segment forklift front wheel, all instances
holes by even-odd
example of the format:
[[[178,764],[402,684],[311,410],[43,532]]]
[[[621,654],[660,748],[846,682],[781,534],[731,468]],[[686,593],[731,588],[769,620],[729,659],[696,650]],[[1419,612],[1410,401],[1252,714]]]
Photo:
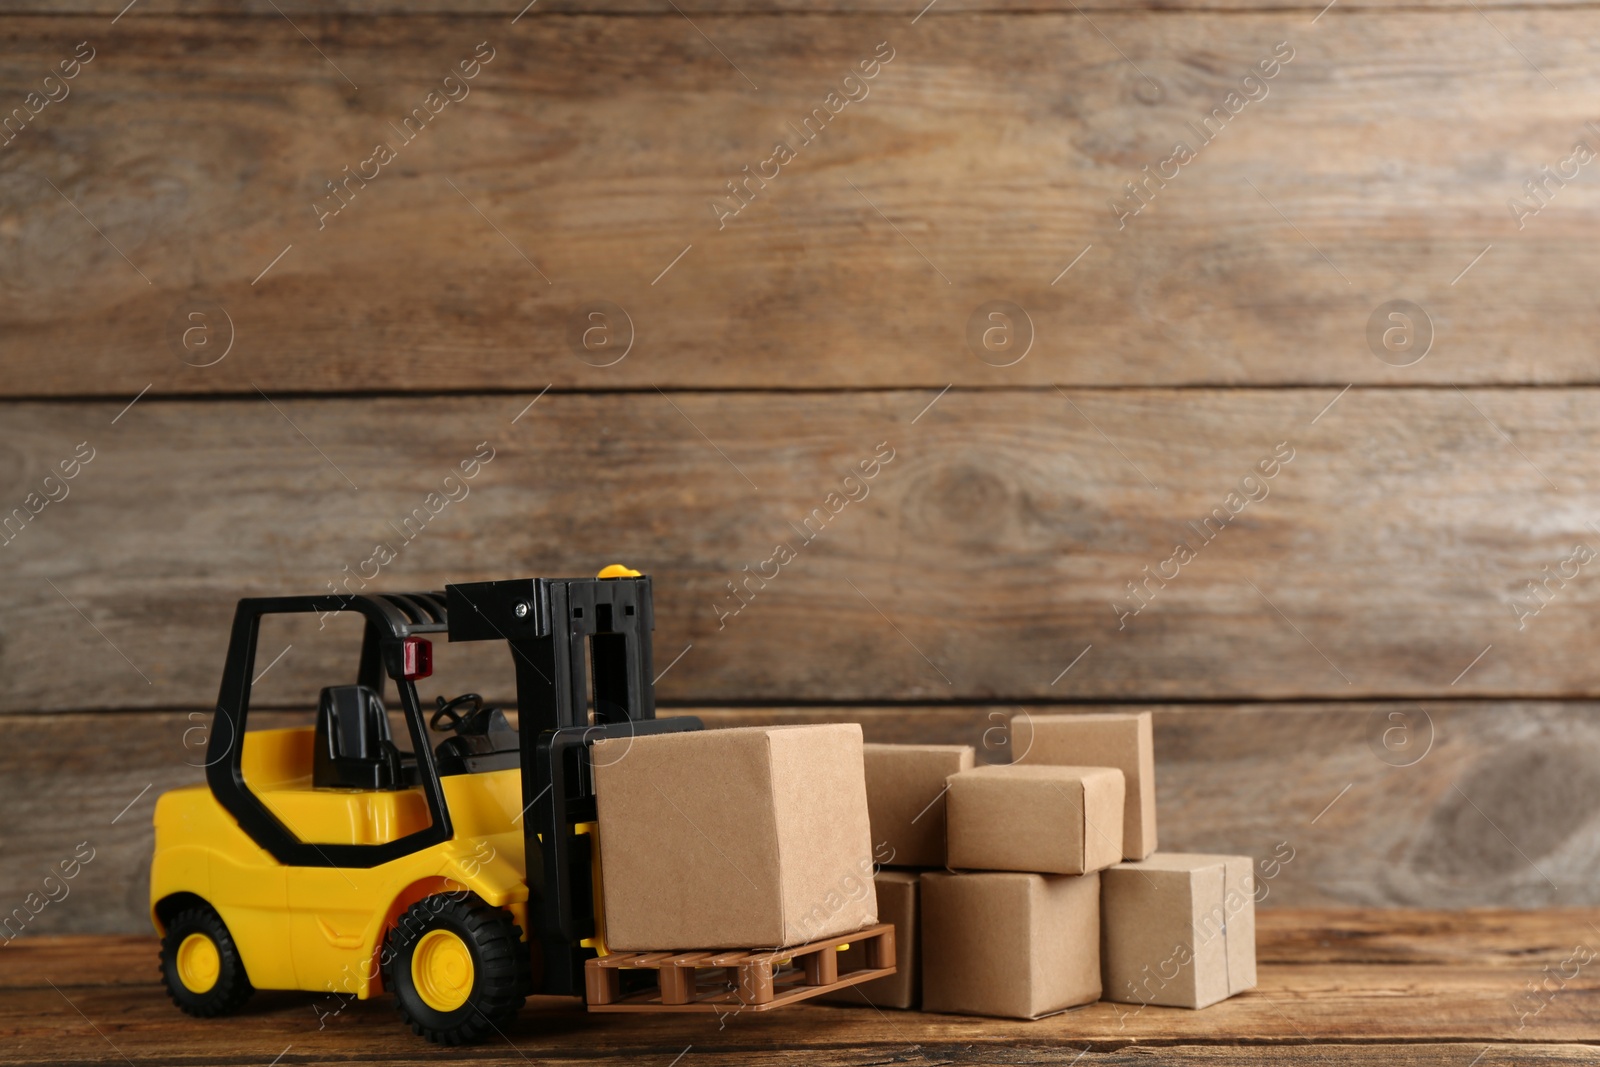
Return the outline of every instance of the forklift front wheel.
[[[398,1011],[415,1032],[438,1044],[455,1045],[476,1042],[511,1019],[522,1005],[531,982],[529,950],[510,914],[470,894],[442,894],[423,899],[408,909],[388,935],[383,956],[384,985],[396,995]]]
[[[230,932],[218,914],[210,906],[198,905],[183,910],[172,918],[161,944],[161,971],[170,996],[177,1006],[190,1015],[205,1018],[227,1014],[242,1006],[254,991]]]

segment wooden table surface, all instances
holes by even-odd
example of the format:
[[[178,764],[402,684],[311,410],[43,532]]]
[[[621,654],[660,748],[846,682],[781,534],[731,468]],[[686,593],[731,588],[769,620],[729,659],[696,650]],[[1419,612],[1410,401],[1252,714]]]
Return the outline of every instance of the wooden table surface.
[[[1600,991],[1590,970],[1600,936],[1600,910],[1467,911],[1264,909],[1259,916],[1259,988],[1199,1012],[1102,1003],[1034,1022],[808,1005],[769,1014],[728,1017],[585,1015],[561,1000],[532,1001],[500,1041],[469,1049],[433,1048],[402,1028],[387,997],[323,1016],[330,1004],[308,994],[258,994],[242,1015],[226,1020],[194,1021],[173,1009],[156,979],[154,938],[77,936],[19,939],[0,950],[0,1064],[202,1064],[413,1063],[577,1064],[616,1059],[640,1065],[861,1064],[1053,1064],[1160,1063],[1221,1065],[1259,1062],[1476,1065],[1596,1061],[1600,1053]],[[1529,984],[1548,990],[1535,999]]]

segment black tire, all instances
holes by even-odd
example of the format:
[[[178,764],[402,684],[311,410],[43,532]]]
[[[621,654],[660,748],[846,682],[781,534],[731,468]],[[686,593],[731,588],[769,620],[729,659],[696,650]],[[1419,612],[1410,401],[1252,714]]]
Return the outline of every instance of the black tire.
[[[456,1045],[478,1042],[510,1022],[524,1002],[531,985],[531,960],[528,946],[521,938],[521,931],[506,911],[489,905],[473,894],[455,893],[426,897],[407,910],[387,936],[381,958],[385,987],[395,995],[398,1012],[414,1032],[437,1044]],[[428,1002],[418,985],[413,964],[419,946],[430,934],[442,931],[457,938],[471,957],[470,987],[460,1005],[448,1011]]]
[[[225,923],[210,906],[195,905],[178,912],[172,919],[162,940],[160,969],[171,1000],[186,1013],[195,1017],[208,1018],[229,1014],[243,1005],[254,991],[235,943]],[[184,968],[180,966],[180,954],[187,960],[193,954],[205,954],[208,950],[196,940],[187,951],[183,947],[192,938],[204,938],[215,952],[216,978],[209,987],[194,990],[182,975]],[[200,984],[191,973],[190,982]]]

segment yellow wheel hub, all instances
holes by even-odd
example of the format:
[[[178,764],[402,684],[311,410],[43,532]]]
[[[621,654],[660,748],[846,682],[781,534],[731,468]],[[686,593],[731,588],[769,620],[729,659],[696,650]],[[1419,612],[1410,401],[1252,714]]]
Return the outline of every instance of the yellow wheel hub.
[[[422,1000],[431,1008],[440,1012],[452,1012],[466,1003],[474,983],[475,969],[469,948],[459,936],[449,930],[433,930],[424,935],[417,945],[412,957],[411,972],[414,986]]]
[[[179,978],[186,989],[197,994],[204,994],[214,987],[220,976],[221,958],[216,944],[205,934],[196,932],[189,935],[180,943],[176,955],[176,966]]]

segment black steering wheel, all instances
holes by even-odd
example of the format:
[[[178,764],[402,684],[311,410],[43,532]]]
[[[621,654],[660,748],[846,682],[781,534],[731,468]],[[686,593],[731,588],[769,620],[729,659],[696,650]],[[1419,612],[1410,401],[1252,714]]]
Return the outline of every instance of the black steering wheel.
[[[467,693],[448,700],[441,696],[436,698],[436,708],[429,721],[430,730],[439,731],[449,729],[458,734],[470,731],[472,722],[484,712],[483,698],[478,693]],[[464,714],[460,709],[463,705],[471,705]]]

